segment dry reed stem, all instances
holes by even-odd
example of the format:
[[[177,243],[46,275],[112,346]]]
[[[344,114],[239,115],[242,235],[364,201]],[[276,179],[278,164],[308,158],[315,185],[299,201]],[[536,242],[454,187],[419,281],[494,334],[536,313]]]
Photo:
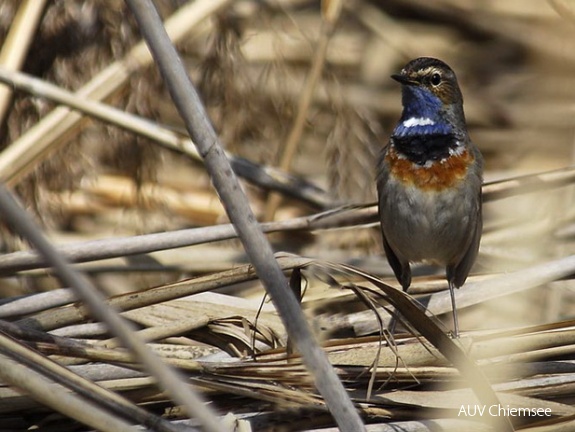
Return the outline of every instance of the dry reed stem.
[[[0,53],[0,66],[12,70],[20,70],[28,53],[29,46],[39,24],[46,4],[46,0],[24,0],[20,5],[19,9],[14,19],[10,30],[2,46]],[[12,89],[5,86],[0,86],[0,125],[4,124],[10,103],[12,99]]]
[[[33,395],[34,399],[51,408],[83,423],[99,430],[112,432],[121,430],[137,432],[138,428],[134,427],[129,423],[85,400],[54,384],[49,380],[17,361],[12,360],[4,353],[0,353],[0,360],[1,366],[0,375],[4,381]]]
[[[145,343],[136,337],[131,324],[121,318],[118,313],[105,302],[105,298],[85,276],[74,269],[66,259],[60,256],[31,218],[4,187],[0,187],[0,207],[3,211],[3,215],[7,223],[20,235],[27,239],[44,257],[55,270],[62,282],[73,288],[78,296],[89,309],[91,314],[107,325],[122,342],[142,363],[151,375],[155,376],[160,384],[176,402],[182,404],[191,417],[197,417],[207,431],[218,432],[218,421],[212,409],[204,405],[202,399],[193,389],[182,384],[180,377],[176,371],[161,361],[159,357],[149,350]]]
[[[61,247],[60,251],[71,260],[80,262],[179,247],[233,238],[237,236],[231,224],[204,228],[138,236],[89,242]],[[303,230],[318,230],[375,223],[377,219],[377,207],[371,203],[366,205],[348,206],[309,216],[285,221],[262,224],[262,228],[265,232]],[[570,167],[536,174],[514,177],[509,179],[487,183],[483,186],[483,197],[486,202],[538,191],[549,190],[573,184],[575,177],[575,169]],[[41,261],[33,252],[17,252],[0,257],[0,269],[5,272],[12,272],[41,267]]]
[[[322,2],[328,4],[322,17],[322,24],[320,30],[320,36],[315,49],[313,59],[304,85],[299,98],[295,117],[288,136],[283,146],[279,162],[279,168],[285,171],[289,171],[298,146],[300,144],[302,135],[315,90],[321,77],[326,58],[328,46],[335,29],[341,10],[341,0],[331,0]],[[264,221],[272,221],[281,202],[281,195],[272,192],[269,196],[264,213]]]
[[[66,108],[61,107],[56,109],[29,130],[0,154],[0,179],[10,185],[15,185],[28,173],[49,154],[67,142],[71,135],[77,132],[84,120],[83,116]],[[79,97],[88,99],[99,100],[107,99],[120,90],[134,71],[147,67],[152,63],[152,58],[144,43],[140,42],[130,50],[123,59],[107,67],[89,82],[76,92]],[[227,4],[229,0],[206,0],[190,3],[183,7],[166,21],[166,27],[172,40],[179,41],[193,30],[195,26],[213,14]]]
[[[40,374],[81,395],[99,406],[113,411],[122,416],[126,415],[143,424],[153,424],[165,431],[173,431],[171,424],[130,403],[127,399],[122,398],[118,394],[101,387],[90,381],[77,375],[66,368],[45,357],[25,346],[3,335],[0,335],[0,349],[4,351],[8,350],[11,356]],[[72,418],[76,418],[72,407],[63,412]],[[36,388],[32,393],[36,394]]]
[[[24,74],[0,68],[0,80],[18,89],[39,97],[43,97],[110,124],[152,140],[169,149],[178,151],[195,161],[203,161],[197,149],[192,140],[147,119],[118,109],[98,101],[88,99],[81,95],[70,92],[47,82]],[[307,184],[304,179],[296,178],[279,169],[267,166],[260,166],[245,159],[239,158],[230,153],[225,153],[232,162],[237,174],[263,187],[269,187],[278,189],[292,196],[297,197],[318,207],[329,207],[333,204],[330,198],[319,189]]]

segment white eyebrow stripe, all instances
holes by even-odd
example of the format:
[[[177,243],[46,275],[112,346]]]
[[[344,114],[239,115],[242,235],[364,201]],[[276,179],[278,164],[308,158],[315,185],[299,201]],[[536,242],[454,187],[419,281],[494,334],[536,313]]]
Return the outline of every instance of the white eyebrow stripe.
[[[413,117],[408,119],[403,122],[403,126],[407,128],[418,126],[435,125],[435,123],[432,119],[423,117]]]

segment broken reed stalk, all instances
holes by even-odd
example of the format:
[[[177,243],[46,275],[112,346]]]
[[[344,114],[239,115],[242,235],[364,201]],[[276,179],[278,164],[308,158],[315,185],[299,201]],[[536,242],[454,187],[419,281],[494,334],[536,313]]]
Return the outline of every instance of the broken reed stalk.
[[[207,170],[230,219],[236,229],[249,257],[281,316],[288,333],[299,350],[315,381],[317,388],[325,399],[335,420],[343,431],[363,431],[365,427],[346,391],[328,360],[324,351],[319,347],[310,330],[298,302],[290,291],[285,277],[274,257],[271,248],[259,226],[228,160],[224,154],[217,135],[177,53],[164,28],[161,20],[152,2],[148,0],[127,0],[127,3],[134,14],[143,35],[146,40],[171,96],[190,134],[205,162]]]

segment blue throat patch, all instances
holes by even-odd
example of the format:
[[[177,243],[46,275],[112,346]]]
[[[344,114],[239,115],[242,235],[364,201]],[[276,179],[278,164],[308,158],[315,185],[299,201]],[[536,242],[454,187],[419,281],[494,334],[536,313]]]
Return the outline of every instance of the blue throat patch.
[[[402,95],[403,113],[400,121],[394,130],[392,136],[397,137],[401,137],[421,135],[451,135],[453,132],[452,127],[448,122],[441,118],[442,101],[428,90],[418,86],[403,85],[402,90]]]
[[[417,86],[404,85],[402,91],[403,114],[400,121],[392,133],[391,142],[399,153],[415,164],[424,165],[431,162],[444,160],[450,156],[450,151],[460,145],[460,141],[456,138],[452,125],[442,117],[442,101],[428,90]]]

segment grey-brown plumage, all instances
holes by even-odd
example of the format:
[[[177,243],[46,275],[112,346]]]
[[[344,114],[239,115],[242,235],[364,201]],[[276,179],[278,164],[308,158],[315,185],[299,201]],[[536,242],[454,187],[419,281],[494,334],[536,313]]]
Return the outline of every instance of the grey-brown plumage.
[[[452,300],[455,337],[459,335],[454,289],[463,285],[477,256],[482,229],[481,196],[483,161],[478,149],[469,138],[465,122],[462,97],[454,72],[444,63],[434,58],[418,58],[408,63],[399,75],[391,76],[402,84],[403,114],[378,162],[378,188],[379,208],[384,248],[390,265],[404,290],[408,289],[411,283],[410,262],[427,262],[445,266]]]

